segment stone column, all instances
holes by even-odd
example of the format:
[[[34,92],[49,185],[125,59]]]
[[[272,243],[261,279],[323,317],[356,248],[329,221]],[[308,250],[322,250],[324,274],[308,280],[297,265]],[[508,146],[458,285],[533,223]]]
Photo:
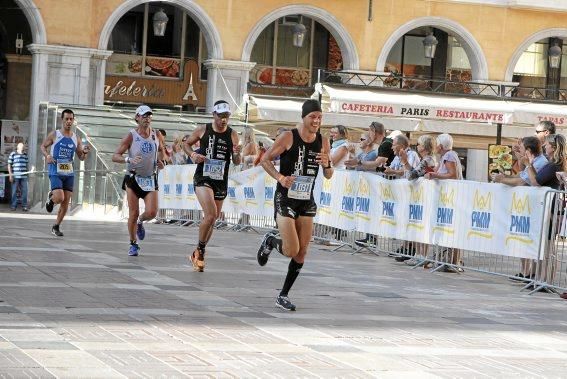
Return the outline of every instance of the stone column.
[[[249,80],[249,71],[257,64],[254,62],[234,61],[226,60],[210,59],[203,62],[208,71],[207,102],[207,111],[210,112],[215,101],[222,99],[228,101],[234,113],[243,102],[243,95],[247,93],[247,84]]]
[[[40,102],[45,101],[57,103],[89,105],[102,104],[104,87],[105,61],[112,53],[111,51],[55,45],[31,44],[27,46],[32,55],[32,85],[30,97],[30,139],[29,148],[30,162],[35,162],[38,144],[37,137],[38,106]]]

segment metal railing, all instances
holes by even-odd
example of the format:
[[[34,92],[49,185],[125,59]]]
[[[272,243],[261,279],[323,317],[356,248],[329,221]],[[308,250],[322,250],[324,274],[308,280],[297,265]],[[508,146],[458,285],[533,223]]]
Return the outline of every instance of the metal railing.
[[[404,91],[415,93],[433,93],[449,95],[464,95],[472,97],[492,98],[509,100],[514,99],[529,99],[533,101],[567,104],[567,89],[548,88],[531,86],[527,87],[504,84],[489,83],[477,81],[458,81],[439,78],[429,78],[413,76],[406,76],[394,73],[375,74],[371,73],[342,71],[321,70],[318,73],[318,83],[355,87],[375,87],[387,90]]]
[[[123,206],[122,201],[123,193],[121,189],[121,184],[124,173],[112,170],[101,156],[96,146],[91,144],[91,151],[83,162],[76,158],[72,166],[76,168],[75,173],[73,197],[71,201],[72,207],[81,206],[85,210],[90,209],[94,212],[101,212],[105,214],[113,210],[120,212]],[[38,119],[38,147],[34,164],[36,171],[30,174],[29,191],[29,199],[31,207],[40,207],[45,203],[50,186],[48,173],[45,171],[46,165],[39,146],[49,133],[56,129],[58,114],[58,106],[50,103],[40,103]],[[86,137],[86,133],[78,126],[75,130],[78,138]]]

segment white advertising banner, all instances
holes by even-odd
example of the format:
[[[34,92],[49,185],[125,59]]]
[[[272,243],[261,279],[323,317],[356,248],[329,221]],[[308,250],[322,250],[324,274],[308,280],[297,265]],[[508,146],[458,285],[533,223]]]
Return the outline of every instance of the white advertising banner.
[[[317,223],[346,230],[354,230],[384,237],[522,258],[538,259],[541,241],[547,234],[547,229],[543,227],[545,188],[525,187],[511,187],[500,184],[449,180],[388,180],[374,174],[356,171],[336,170],[331,180],[318,177],[314,190],[314,197],[318,205]],[[255,216],[273,217],[273,200],[276,182],[258,167],[230,176],[228,186],[228,195],[223,205],[223,211],[229,213],[244,213]],[[192,187],[195,165],[167,166],[159,175],[160,190],[159,203],[161,208],[184,209],[200,209]]]

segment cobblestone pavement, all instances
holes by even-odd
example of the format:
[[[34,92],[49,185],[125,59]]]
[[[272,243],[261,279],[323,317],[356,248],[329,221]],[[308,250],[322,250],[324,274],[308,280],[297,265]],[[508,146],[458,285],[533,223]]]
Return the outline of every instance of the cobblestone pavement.
[[[207,265],[205,273],[194,273],[185,256],[196,240],[197,228],[149,224],[140,257],[127,257],[126,223],[67,220],[61,228],[65,235],[61,240],[49,234],[53,216],[0,213],[0,377],[194,378],[262,377],[348,377],[423,378],[436,377],[567,377],[567,302],[547,293],[528,296],[519,285],[497,277],[473,273],[430,273],[422,269],[413,270],[391,259],[365,254],[352,256],[347,252],[331,252],[327,247],[313,245],[308,260],[290,295],[299,310],[286,313],[273,306],[289,262],[275,252],[265,268],[257,265],[255,255],[261,237],[253,232],[243,233],[216,231],[207,251]]]

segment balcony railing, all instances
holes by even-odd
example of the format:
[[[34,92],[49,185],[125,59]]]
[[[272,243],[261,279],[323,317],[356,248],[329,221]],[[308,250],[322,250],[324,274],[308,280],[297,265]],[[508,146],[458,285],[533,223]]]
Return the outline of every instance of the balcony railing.
[[[473,97],[494,98],[511,100],[516,99],[527,99],[531,101],[567,104],[567,88],[559,89],[535,87],[529,87],[472,81],[462,81],[397,75],[393,73],[378,74],[355,72],[319,70],[318,75],[318,83],[341,85],[352,87],[377,88],[391,90],[424,93],[432,93]]]

